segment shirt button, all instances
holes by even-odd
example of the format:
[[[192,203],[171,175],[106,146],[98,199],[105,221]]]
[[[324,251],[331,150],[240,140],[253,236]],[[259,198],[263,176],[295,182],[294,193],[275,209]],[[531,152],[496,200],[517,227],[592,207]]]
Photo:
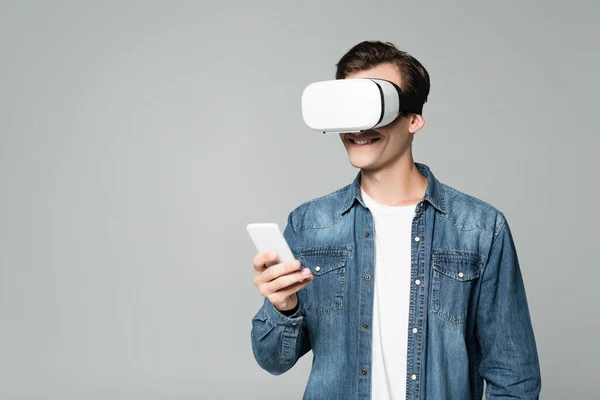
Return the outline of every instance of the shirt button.
[[[366,329],[368,328],[368,324],[364,323],[363,322],[362,326],[365,330]]]
[[[361,372],[361,376],[362,374],[363,376],[367,375],[367,371],[365,370],[361,370],[360,374]]]
[[[370,232],[366,231],[368,232],[365,232],[365,237],[367,237],[367,239],[370,235]]]
[[[416,281],[415,279],[415,284],[418,285],[422,284],[421,283],[421,282],[418,278]]]
[[[417,377],[414,373],[411,377],[412,380],[416,380],[417,378]]]
[[[366,280],[370,280],[371,278],[372,277],[368,274],[366,274],[365,277]]]
[[[320,266],[316,266],[315,269],[315,271],[318,271],[316,272],[320,271]]]
[[[420,237],[416,236],[418,237],[415,237],[415,241],[418,242],[420,241]]]
[[[413,328],[412,331],[413,333],[417,333],[418,331],[418,329],[417,328]]]
[[[458,275],[460,278],[464,277],[464,273],[463,272],[459,272]]]

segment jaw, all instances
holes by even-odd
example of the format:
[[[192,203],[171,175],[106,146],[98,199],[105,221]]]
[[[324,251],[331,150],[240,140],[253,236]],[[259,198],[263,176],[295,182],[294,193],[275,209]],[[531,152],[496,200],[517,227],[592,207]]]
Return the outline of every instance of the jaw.
[[[354,145],[349,142],[345,142],[346,149],[351,163],[354,166],[358,168],[371,168],[375,166],[380,160],[382,153],[382,147],[379,147],[385,143],[377,143],[383,139],[379,139],[376,143],[364,146],[364,147]]]

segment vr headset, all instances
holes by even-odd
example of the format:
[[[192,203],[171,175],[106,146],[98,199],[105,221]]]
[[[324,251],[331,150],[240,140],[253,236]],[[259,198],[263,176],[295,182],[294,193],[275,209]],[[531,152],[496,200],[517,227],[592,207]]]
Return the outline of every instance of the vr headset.
[[[304,121],[310,128],[324,133],[347,132],[358,132],[387,125],[393,122],[401,112],[408,112],[421,114],[424,101],[417,97],[406,94],[393,82],[381,79],[363,78],[354,78],[350,79],[340,79],[317,82],[307,86],[302,93],[302,113]]]

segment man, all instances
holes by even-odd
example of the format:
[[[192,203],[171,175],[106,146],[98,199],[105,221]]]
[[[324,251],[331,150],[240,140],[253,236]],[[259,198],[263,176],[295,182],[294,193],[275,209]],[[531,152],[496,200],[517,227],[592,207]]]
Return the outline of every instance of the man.
[[[412,138],[424,125],[423,115],[411,113],[401,115],[389,125],[355,134],[339,134],[353,166],[361,169],[352,183],[325,196],[305,202],[289,213],[284,235],[297,260],[276,265],[266,252],[257,254],[252,261],[256,272],[254,283],[264,297],[264,304],[252,320],[251,342],[254,356],[260,366],[276,376],[287,371],[309,350],[313,350],[313,363],[303,399],[406,399],[482,399],[484,379],[487,384],[487,399],[538,399],[541,386],[539,361],[521,272],[510,228],[503,213],[486,203],[438,181],[427,165],[412,161]],[[351,49],[337,64],[336,79],[377,78],[394,82],[405,92],[426,100],[429,92],[429,75],[419,61],[390,43],[362,42]]]

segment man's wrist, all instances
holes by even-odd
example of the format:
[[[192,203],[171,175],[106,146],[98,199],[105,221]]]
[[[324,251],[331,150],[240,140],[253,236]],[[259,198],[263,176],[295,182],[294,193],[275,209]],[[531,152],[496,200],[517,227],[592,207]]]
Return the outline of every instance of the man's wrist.
[[[294,308],[289,310],[283,310],[279,311],[284,315],[287,316],[290,316],[294,314],[298,311],[299,307],[299,298]]]
[[[269,319],[276,325],[282,327],[287,327],[290,325],[295,326],[301,323],[303,319],[302,310],[302,306],[299,301],[294,309],[283,311],[278,310],[265,296],[265,300],[268,304],[265,310],[265,316]]]

